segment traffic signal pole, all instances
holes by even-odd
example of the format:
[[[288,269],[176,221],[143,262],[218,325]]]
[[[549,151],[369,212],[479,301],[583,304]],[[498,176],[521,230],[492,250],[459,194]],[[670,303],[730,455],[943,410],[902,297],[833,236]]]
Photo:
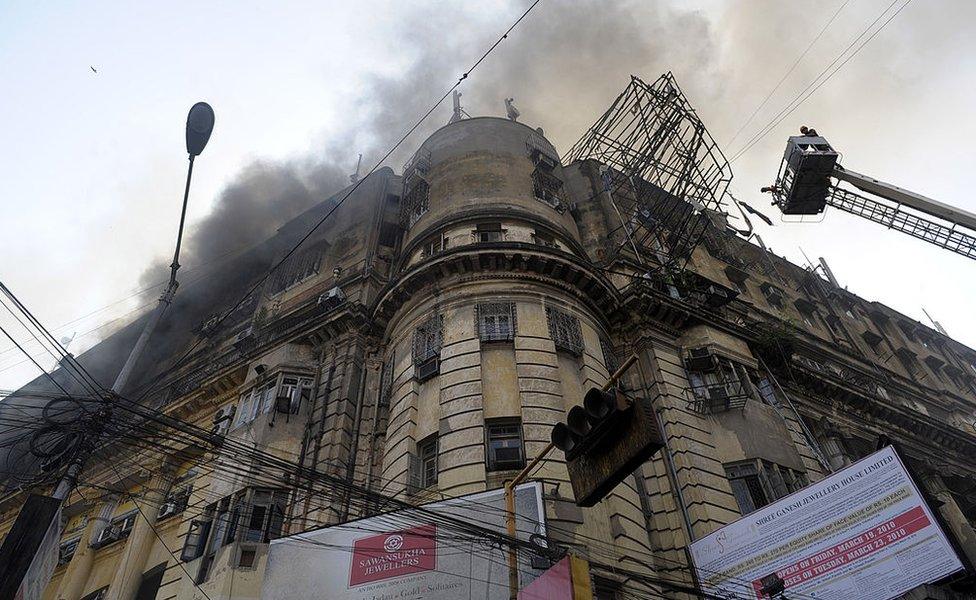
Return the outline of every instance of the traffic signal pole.
[[[512,479],[506,482],[504,488],[506,507],[506,523],[508,536],[513,539],[517,536],[515,497],[515,488],[525,480],[536,466],[556,447],[551,440],[536,457],[531,461]],[[508,554],[510,600],[517,600],[519,583],[518,570],[518,559],[517,548],[514,544],[510,544]],[[638,355],[635,351],[610,377],[601,389],[605,392],[609,390],[638,359]]]

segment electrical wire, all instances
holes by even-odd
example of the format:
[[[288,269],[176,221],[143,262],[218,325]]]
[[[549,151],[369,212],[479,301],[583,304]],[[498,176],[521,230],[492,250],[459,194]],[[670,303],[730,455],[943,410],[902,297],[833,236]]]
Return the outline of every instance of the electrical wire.
[[[850,42],[848,46],[830,63],[825,67],[823,71],[791,100],[781,111],[730,158],[730,162],[734,162],[766,136],[784,119],[792,113],[835,74],[857,55],[859,51],[887,26],[912,0],[907,0],[896,10],[855,49],[845,59],[844,57],[858,41],[870,31],[899,0],[893,0],[871,24]],[[842,62],[830,72],[830,68],[843,58]]]

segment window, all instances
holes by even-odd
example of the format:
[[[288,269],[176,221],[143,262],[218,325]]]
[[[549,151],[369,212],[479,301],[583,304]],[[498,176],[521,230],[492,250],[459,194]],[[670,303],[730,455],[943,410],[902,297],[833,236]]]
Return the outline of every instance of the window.
[[[393,387],[394,373],[395,355],[391,355],[384,364],[381,377],[381,385],[379,403],[380,406],[387,407],[390,405]]]
[[[313,383],[312,377],[287,376],[283,376],[276,395],[276,399],[275,403],[277,412],[289,414],[298,414],[303,403],[308,404],[311,398]]]
[[[211,566],[219,549],[234,542],[265,543],[281,535],[288,494],[286,490],[256,488],[249,488],[221,499],[206,508],[202,519],[191,522],[180,559],[186,562],[204,557],[197,575],[197,584],[206,581]]]
[[[401,204],[401,215],[405,215],[408,226],[412,227],[429,209],[429,184],[423,179],[418,177],[413,180],[410,186],[403,195],[403,200]]]
[[[768,303],[774,307],[781,308],[783,301],[783,293],[779,288],[767,282],[765,282],[759,286]]]
[[[310,402],[312,393],[313,381],[312,377],[288,374],[282,374],[267,382],[256,386],[241,394],[235,413],[233,428],[240,427],[253,421],[261,414],[269,413],[274,410],[288,414],[296,414],[300,411],[302,404]]]
[[[252,548],[242,548],[239,554],[237,564],[237,568],[253,568],[256,560],[256,549]]]
[[[473,232],[476,242],[486,243],[484,242],[498,242],[504,240],[504,231],[502,228],[501,223],[482,223],[477,225],[476,230]]]
[[[565,205],[562,199],[562,192],[563,182],[552,172],[537,167],[532,173],[533,187],[533,192],[535,197],[561,213],[565,211]]]
[[[558,248],[558,246],[553,235],[547,233],[536,229],[533,235],[534,243],[543,246],[551,248]]]
[[[421,252],[421,256],[424,258],[430,257],[444,251],[447,247],[447,238],[442,234],[437,234],[426,242],[423,246]]]
[[[164,562],[143,574],[140,584],[135,595],[134,600],[155,600],[163,579],[166,569],[166,563]]]
[[[751,460],[738,463],[725,465],[725,470],[741,513],[744,515],[752,512],[774,501],[801,489],[809,483],[805,474],[765,460]]]
[[[491,303],[483,303],[476,305],[476,318],[479,338],[482,342],[503,341],[510,341],[515,339],[516,323],[515,302],[493,302]]]
[[[420,457],[422,472],[422,484],[424,488],[437,484],[438,474],[438,438],[435,436],[420,445],[417,450]]]
[[[576,317],[551,307],[546,307],[547,322],[550,336],[555,344],[557,350],[564,350],[576,356],[581,356],[583,352],[583,342],[580,322]]]
[[[161,521],[184,511],[188,505],[190,496],[192,492],[192,485],[174,485],[160,506],[157,518],[157,521]]]
[[[123,539],[129,536],[134,526],[139,513],[138,511],[134,511],[113,520],[111,526],[117,533],[117,539]]]
[[[727,358],[713,353],[707,348],[695,348],[689,350],[684,359],[690,393],[689,401],[691,409],[704,414],[710,414],[743,408],[748,400],[754,395],[748,373],[743,366],[732,362]]]
[[[415,367],[415,375],[419,381],[426,381],[439,373],[439,358],[443,340],[443,323],[441,315],[434,315],[415,330],[413,342],[412,356]]]
[[[487,471],[493,471],[521,469],[524,465],[524,456],[521,424],[519,420],[506,419],[486,423]]]
[[[276,269],[271,283],[270,294],[277,294],[294,286],[319,273],[319,271],[324,253],[324,248],[320,243],[319,247],[312,248],[295,254],[288,258]]]
[[[75,553],[80,543],[80,537],[60,543],[58,554],[58,566],[68,564]]]

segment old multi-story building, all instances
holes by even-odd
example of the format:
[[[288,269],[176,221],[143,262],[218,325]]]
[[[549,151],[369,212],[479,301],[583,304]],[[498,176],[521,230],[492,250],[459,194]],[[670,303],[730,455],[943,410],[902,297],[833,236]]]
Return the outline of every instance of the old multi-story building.
[[[604,566],[593,568],[598,597],[643,597],[650,592],[621,572],[632,571],[694,586],[685,547],[697,538],[872,452],[883,435],[900,445],[969,560],[976,561],[976,351],[877,302],[868,301],[735,235],[720,212],[681,208],[702,227],[701,243],[688,248],[681,271],[654,269],[655,253],[635,244],[612,195],[637,194],[638,183],[610,192],[601,178],[601,165],[590,159],[563,164],[542,131],[508,119],[481,117],[452,121],[423,142],[400,176],[386,167],[368,176],[341,205],[348,189],[307,212],[238,261],[260,255],[273,265],[311,225],[326,220],[267,280],[264,270],[221,266],[244,274],[208,306],[173,307],[165,348],[140,364],[145,375],[126,395],[236,444],[152,436],[150,429],[111,428],[65,507],[60,559],[44,597],[70,600],[112,598],[258,598],[269,539],[370,514],[378,510],[350,494],[317,495],[297,470],[294,477],[274,476],[232,449],[246,445],[387,496],[419,503],[498,488],[548,443],[551,427],[630,355],[639,356],[620,384],[627,393],[652,399],[666,446],[592,509],[576,507],[562,456],[556,453],[531,476],[542,483],[550,538]],[[25,493],[14,488],[2,501],[4,527],[11,526]],[[81,363],[107,362],[102,378],[112,378],[108,349],[126,345],[109,339]],[[916,598],[968,598],[948,585],[914,592]],[[256,282],[261,285],[224,320],[216,319]],[[22,395],[38,395],[41,380]]]

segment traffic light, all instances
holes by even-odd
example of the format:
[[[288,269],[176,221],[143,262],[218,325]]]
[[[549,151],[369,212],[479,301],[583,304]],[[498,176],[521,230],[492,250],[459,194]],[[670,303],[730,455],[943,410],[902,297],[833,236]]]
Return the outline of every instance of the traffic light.
[[[551,439],[554,446],[564,451],[577,505],[585,507],[593,506],[603,498],[626,477],[661,448],[663,444],[650,400],[642,398],[632,400],[616,389],[591,388],[584,397],[582,406],[576,405],[568,412],[566,423],[558,423],[552,430]]]

